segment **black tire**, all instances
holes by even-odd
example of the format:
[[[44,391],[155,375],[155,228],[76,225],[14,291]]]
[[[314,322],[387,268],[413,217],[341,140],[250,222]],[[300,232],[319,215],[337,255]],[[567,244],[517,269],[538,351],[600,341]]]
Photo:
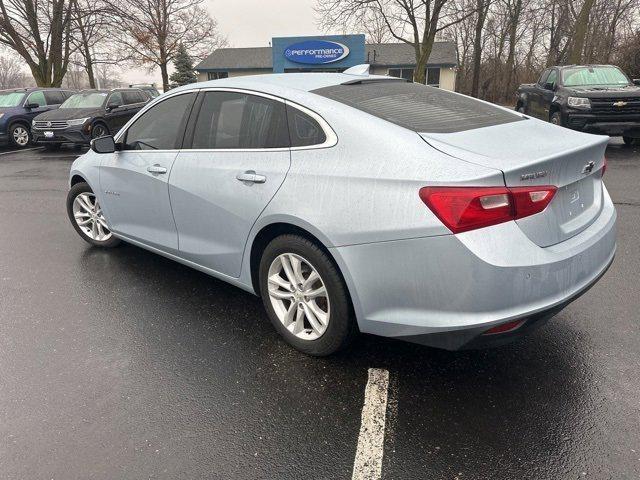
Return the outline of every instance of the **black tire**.
[[[553,125],[563,126],[561,114],[560,112],[555,112],[551,115],[550,119],[550,123],[555,124]]]
[[[8,128],[9,141],[12,147],[17,148],[25,148],[32,143],[32,137],[31,132],[29,126],[22,123],[14,123]],[[26,142],[21,139],[26,138]]]
[[[345,283],[337,267],[329,256],[317,245],[308,239],[298,235],[287,234],[277,237],[268,244],[261,257],[259,269],[259,278],[260,292],[265,308],[273,326],[288,343],[298,350],[306,354],[314,356],[325,356],[330,355],[346,347],[357,333],[356,323],[353,317],[350,299]],[[314,340],[307,340],[299,338],[289,331],[279,319],[272,305],[268,290],[268,275],[269,269],[275,258],[284,253],[292,253],[304,258],[316,269],[326,288],[330,306],[330,314],[328,324],[324,333],[318,338]]]
[[[107,248],[115,247],[121,243],[121,240],[112,235],[106,240],[97,240],[87,235],[80,227],[76,221],[73,208],[75,198],[83,193],[90,193],[93,197],[93,191],[87,183],[82,182],[76,184],[69,190],[66,202],[66,206],[68,217],[72,225],[81,238],[90,244],[98,247]]]
[[[516,111],[522,114],[527,114],[527,109],[525,104],[519,103],[516,109]]]
[[[55,143],[49,143],[47,144],[43,144],[46,151],[59,151],[61,147],[61,144]]]
[[[624,142],[627,146],[631,146],[635,144],[636,139],[626,136],[624,136],[622,137]]]
[[[91,132],[91,138],[93,139],[101,137],[110,135],[110,132],[108,127],[104,123],[100,122],[97,122],[93,124]]]

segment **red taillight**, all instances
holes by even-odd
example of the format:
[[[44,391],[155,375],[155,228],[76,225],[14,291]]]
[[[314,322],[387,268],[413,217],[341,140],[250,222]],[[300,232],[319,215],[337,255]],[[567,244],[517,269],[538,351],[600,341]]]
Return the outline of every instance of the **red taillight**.
[[[607,168],[608,161],[606,157],[604,157],[603,160],[602,172],[601,173],[603,177],[605,173]]]
[[[543,211],[551,201],[557,189],[553,186],[539,186],[537,187],[519,187],[515,188],[499,187],[423,187],[419,193],[422,200],[445,225],[454,233],[459,233],[470,230],[481,228],[532,215]]]
[[[492,335],[506,333],[513,331],[520,327],[526,320],[517,320],[515,321],[507,322],[492,328],[484,332],[483,335]]]

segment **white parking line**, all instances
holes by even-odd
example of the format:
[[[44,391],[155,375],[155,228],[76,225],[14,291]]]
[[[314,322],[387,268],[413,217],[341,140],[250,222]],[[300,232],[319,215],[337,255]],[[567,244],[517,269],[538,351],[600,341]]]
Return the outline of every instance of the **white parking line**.
[[[4,152],[0,152],[0,156],[3,155],[7,155],[9,154],[20,153],[34,150],[38,150],[42,148],[43,147],[33,147],[31,148],[15,150]]]
[[[376,480],[381,478],[385,428],[389,381],[389,372],[384,369],[370,368],[368,372],[368,381],[366,386],[364,404],[361,417],[361,424],[353,470],[352,480]]]

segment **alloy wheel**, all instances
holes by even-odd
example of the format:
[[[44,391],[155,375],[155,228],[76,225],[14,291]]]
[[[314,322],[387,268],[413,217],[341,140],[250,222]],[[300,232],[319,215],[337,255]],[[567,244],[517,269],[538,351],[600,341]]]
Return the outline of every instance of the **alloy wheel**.
[[[73,202],[73,212],[74,218],[78,226],[85,235],[93,240],[101,242],[109,240],[112,236],[112,234],[108,227],[103,215],[102,210],[94,194],[89,192],[84,192],[77,195]]]
[[[12,131],[14,141],[18,146],[23,147],[27,145],[29,141],[29,132],[22,126],[16,126]]]
[[[325,284],[317,270],[305,259],[299,255],[291,253],[285,253],[276,257],[271,264],[268,273],[268,291],[271,303],[276,314],[281,323],[296,337],[305,340],[316,340],[324,334],[329,324],[330,318],[330,303]]]
[[[99,124],[95,126],[94,127],[92,131],[92,136],[95,140],[95,138],[99,138],[106,135],[106,129],[101,125]]]

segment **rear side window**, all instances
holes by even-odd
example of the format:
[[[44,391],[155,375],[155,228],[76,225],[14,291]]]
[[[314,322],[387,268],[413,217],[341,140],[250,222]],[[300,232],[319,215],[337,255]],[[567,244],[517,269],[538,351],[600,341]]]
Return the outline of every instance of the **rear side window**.
[[[452,133],[524,120],[523,117],[471,98],[440,89],[419,84],[395,81],[376,82],[338,85],[314,90],[313,93],[332,99],[416,132],[431,133]]]
[[[285,106],[282,102],[258,96],[232,92],[206,92],[200,110],[195,127],[192,145],[192,149],[237,149],[280,148],[289,146]]]
[[[140,100],[137,95],[138,92],[134,91],[124,91],[123,94],[123,100],[125,105],[135,104],[140,102]]]
[[[157,104],[148,110],[131,125],[126,134],[125,149],[130,150],[166,150],[180,148],[185,124],[195,97],[196,93],[188,93],[169,98]]]
[[[326,135],[316,120],[303,112],[291,106],[287,106],[287,116],[292,147],[299,147],[323,144],[326,140]]]
[[[63,95],[61,91],[45,91],[44,96],[48,105],[55,105],[62,104],[64,100],[64,99]]]

